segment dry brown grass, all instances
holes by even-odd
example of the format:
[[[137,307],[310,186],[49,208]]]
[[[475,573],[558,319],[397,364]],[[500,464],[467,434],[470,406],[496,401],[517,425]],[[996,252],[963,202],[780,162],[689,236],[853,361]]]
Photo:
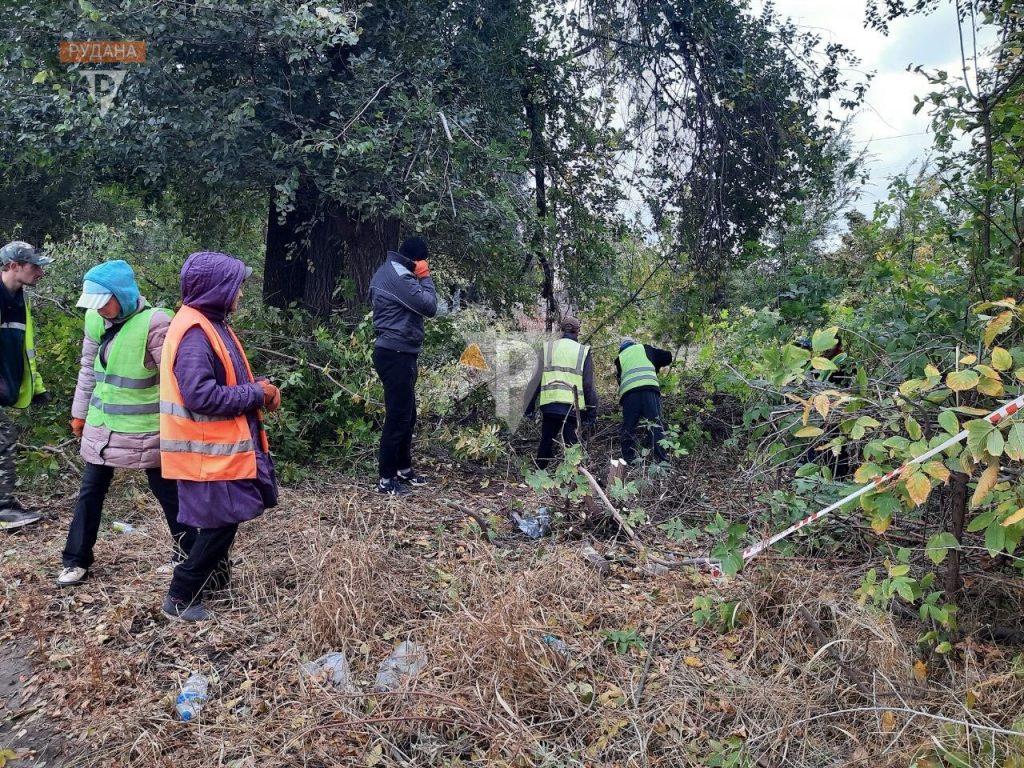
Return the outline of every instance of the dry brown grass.
[[[108,508],[146,529],[137,537],[103,533],[92,578],[78,590],[59,591],[54,585],[71,497],[58,504],[61,519],[6,537],[0,572],[0,637],[32,637],[37,674],[27,683],[41,709],[34,716],[58,720],[65,735],[66,764],[85,766],[460,766],[715,766],[716,744],[731,737],[747,748],[747,766],[905,766],[935,738],[964,744],[960,730],[934,717],[977,725],[973,750],[989,738],[1005,749],[1007,738],[984,728],[1010,728],[1024,705],[1024,671],[1014,674],[1010,654],[972,642],[931,663],[927,682],[913,676],[915,628],[857,604],[852,595],[863,569],[767,560],[741,579],[720,584],[692,571],[651,578],[623,557],[604,580],[575,554],[578,542],[551,540],[495,546],[472,536],[461,518],[437,503],[437,493],[390,501],[343,482],[284,492],[280,507],[241,529],[235,552],[235,583],[227,595],[211,603],[218,620],[203,628],[167,622],[158,610],[169,577],[155,574],[167,547],[160,515],[135,480],[120,480]],[[396,643],[408,637],[428,648],[428,668],[415,680],[393,694],[370,694],[376,667]],[[302,677],[299,664],[333,649],[347,653],[359,692],[345,694]],[[216,675],[200,722],[186,725],[173,719],[173,698],[190,669]],[[742,625],[731,631],[693,625],[691,600],[699,594],[737,602]],[[864,677],[859,689],[798,616],[801,605],[810,611],[847,667]],[[619,653],[605,642],[607,632],[632,628],[645,643]],[[561,657],[542,642],[551,633],[572,646],[572,657]]]

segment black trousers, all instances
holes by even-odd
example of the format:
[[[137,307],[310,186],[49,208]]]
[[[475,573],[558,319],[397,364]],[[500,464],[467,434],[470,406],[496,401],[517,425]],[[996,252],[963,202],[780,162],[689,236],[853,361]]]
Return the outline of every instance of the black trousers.
[[[194,543],[185,562],[175,568],[168,594],[174,599],[190,604],[200,601],[203,591],[225,587],[230,577],[230,563],[228,555],[238,529],[238,523],[223,527],[198,529]]]
[[[565,448],[579,443],[577,432],[577,416],[575,410],[571,410],[566,414],[542,414],[542,429],[536,462],[539,468],[545,469],[554,455],[554,445],[555,439],[560,432]]]
[[[412,439],[416,421],[415,387],[418,371],[416,354],[398,352],[376,347],[373,354],[374,367],[383,384],[386,415],[380,442],[379,459],[379,474],[381,478],[394,478],[398,470],[412,468]]]
[[[115,467],[86,463],[83,472],[80,490],[62,558],[64,567],[75,567],[90,568],[94,561],[93,552],[99,529],[103,504],[114,474]],[[160,467],[146,470],[148,484],[163,510],[172,539],[172,558],[183,559],[188,553],[197,534],[194,528],[178,523],[178,502],[177,481],[162,478]]]
[[[623,458],[629,463],[633,463],[637,457],[636,450],[635,431],[642,421],[648,422],[645,438],[645,447],[650,448],[655,461],[667,461],[667,453],[660,443],[664,436],[661,418],[661,406],[660,391],[651,390],[634,390],[626,393],[622,398],[623,418],[620,437]]]

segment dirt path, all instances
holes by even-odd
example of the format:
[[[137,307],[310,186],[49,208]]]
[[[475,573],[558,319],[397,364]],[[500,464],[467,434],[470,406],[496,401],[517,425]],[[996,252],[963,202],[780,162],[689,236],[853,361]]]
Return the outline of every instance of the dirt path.
[[[0,764],[17,768],[53,768],[64,765],[61,759],[62,751],[59,736],[38,706],[29,687],[34,671],[30,655],[31,643],[8,638],[3,641],[0,652]],[[12,760],[11,751],[15,756]]]

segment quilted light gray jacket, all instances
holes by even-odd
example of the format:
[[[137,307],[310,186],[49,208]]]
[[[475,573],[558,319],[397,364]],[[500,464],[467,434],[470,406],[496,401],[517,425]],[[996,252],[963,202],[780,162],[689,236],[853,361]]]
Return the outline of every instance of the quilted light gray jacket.
[[[145,433],[129,433],[113,432],[105,427],[87,425],[84,428],[80,451],[85,462],[123,468],[146,469],[160,466],[160,439],[158,431]],[[94,364],[99,345],[86,334],[83,342],[80,367],[72,408],[72,417],[85,419],[95,384]],[[170,321],[169,316],[163,312],[154,312],[151,317],[144,365],[159,369],[162,348]],[[144,299],[139,299],[139,310],[144,306]],[[106,329],[113,324],[109,321],[105,321]]]

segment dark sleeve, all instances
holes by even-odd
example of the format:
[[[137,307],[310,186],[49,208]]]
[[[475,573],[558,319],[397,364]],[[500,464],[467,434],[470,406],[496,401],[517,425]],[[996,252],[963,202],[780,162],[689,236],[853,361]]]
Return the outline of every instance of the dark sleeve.
[[[173,368],[185,406],[190,410],[209,416],[235,416],[252,411],[263,406],[264,400],[262,389],[257,383],[248,383],[232,386],[220,383],[224,378],[224,371],[205,334],[200,328],[196,327],[186,332],[178,349]]]
[[[587,354],[584,364],[583,375],[583,385],[585,402],[587,403],[585,410],[587,422],[596,420],[597,414],[597,407],[599,403],[599,398],[595,382],[592,352]]]
[[[437,302],[435,286],[431,277],[419,279],[412,273],[400,274],[392,269],[386,270],[387,277],[382,285],[378,285],[376,291],[377,295],[384,295],[411,311],[426,317],[435,317],[437,310]]]
[[[617,356],[614,363],[616,374],[616,382],[621,384],[621,364]]]
[[[656,370],[669,366],[673,360],[673,356],[671,352],[645,344],[644,347],[646,355]]]

